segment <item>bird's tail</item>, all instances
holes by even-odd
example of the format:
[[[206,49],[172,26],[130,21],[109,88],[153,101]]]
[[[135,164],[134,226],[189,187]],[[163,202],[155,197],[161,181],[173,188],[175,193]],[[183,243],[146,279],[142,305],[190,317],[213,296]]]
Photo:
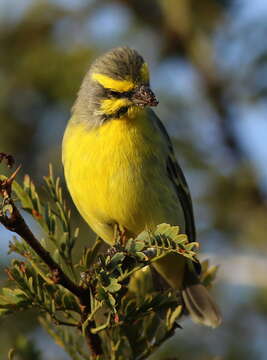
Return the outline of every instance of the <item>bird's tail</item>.
[[[194,322],[213,327],[214,328],[220,325],[221,321],[221,315],[218,307],[211,297],[208,290],[201,284],[197,272],[201,271],[201,269],[195,269],[194,264],[179,255],[171,253],[156,261],[153,265],[157,271],[167,283],[174,289],[181,290],[182,296],[186,309]]]
[[[182,295],[185,306],[194,322],[198,323],[215,328],[221,324],[222,319],[219,308],[211,297],[206,287],[200,283],[197,275],[191,271],[187,265],[185,269],[184,283],[182,291]]]

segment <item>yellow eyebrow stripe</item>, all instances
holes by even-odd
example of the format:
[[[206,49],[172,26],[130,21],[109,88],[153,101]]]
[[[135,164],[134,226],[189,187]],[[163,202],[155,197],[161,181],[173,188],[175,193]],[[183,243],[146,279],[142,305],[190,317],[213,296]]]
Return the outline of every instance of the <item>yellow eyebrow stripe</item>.
[[[105,99],[101,101],[101,103],[100,108],[102,113],[108,115],[116,114],[122,107],[125,107],[131,105],[131,103],[129,100],[125,99]]]
[[[140,71],[140,75],[142,80],[146,83],[150,82],[149,81],[149,70],[148,65],[146,62],[142,64]]]
[[[129,91],[133,89],[135,85],[132,81],[126,80],[117,80],[113,79],[106,75],[98,73],[93,73],[92,75],[92,79],[96,81],[100,84],[105,88],[115,91],[120,92],[125,92]]]

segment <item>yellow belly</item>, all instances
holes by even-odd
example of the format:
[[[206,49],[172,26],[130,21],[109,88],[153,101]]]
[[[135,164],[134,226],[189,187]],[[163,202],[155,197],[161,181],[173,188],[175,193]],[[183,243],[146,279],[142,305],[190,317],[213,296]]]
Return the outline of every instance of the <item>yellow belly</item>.
[[[183,225],[183,219],[175,191],[167,175],[166,168],[166,147],[156,127],[147,119],[145,111],[134,120],[125,118],[109,121],[98,128],[89,131],[84,124],[71,121],[66,130],[63,143],[63,159],[66,179],[69,190],[78,209],[84,218],[96,233],[106,241],[112,244],[114,223],[118,223],[133,234],[137,234],[145,228],[151,228],[160,223],[165,222],[175,225]]]

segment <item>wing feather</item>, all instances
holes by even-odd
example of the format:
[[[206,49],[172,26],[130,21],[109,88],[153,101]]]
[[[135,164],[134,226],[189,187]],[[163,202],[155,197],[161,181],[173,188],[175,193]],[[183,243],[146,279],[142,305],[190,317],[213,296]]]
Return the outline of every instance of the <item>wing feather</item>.
[[[150,110],[156,125],[162,134],[168,148],[168,155],[166,161],[166,166],[168,175],[175,188],[178,199],[179,200],[183,210],[185,221],[185,231],[190,241],[196,241],[196,236],[195,223],[194,218],[192,201],[189,189],[185,177],[181,168],[175,158],[173,147],[169,136],[163,124],[160,120],[152,110]]]

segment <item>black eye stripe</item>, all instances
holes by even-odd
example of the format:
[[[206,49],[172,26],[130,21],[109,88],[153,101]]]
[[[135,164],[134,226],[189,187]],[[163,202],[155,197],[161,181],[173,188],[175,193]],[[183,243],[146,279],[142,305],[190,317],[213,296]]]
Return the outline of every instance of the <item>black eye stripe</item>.
[[[125,92],[120,92],[109,89],[102,86],[103,91],[102,96],[103,98],[116,99],[126,98],[131,99],[132,95],[134,94],[134,90],[129,91]],[[122,106],[122,107],[118,109],[115,113],[109,114],[102,114],[103,118],[105,121],[108,120],[115,118],[119,118],[125,114],[126,114],[130,106]]]
[[[120,118],[122,116],[128,111],[129,107],[128,106],[124,106],[120,108],[116,113],[107,115],[103,114],[104,119],[107,120],[114,118]]]
[[[112,98],[118,98],[116,99],[125,98],[130,98],[132,96],[133,92],[134,91],[120,92],[115,91],[105,88],[105,92],[107,97]]]

